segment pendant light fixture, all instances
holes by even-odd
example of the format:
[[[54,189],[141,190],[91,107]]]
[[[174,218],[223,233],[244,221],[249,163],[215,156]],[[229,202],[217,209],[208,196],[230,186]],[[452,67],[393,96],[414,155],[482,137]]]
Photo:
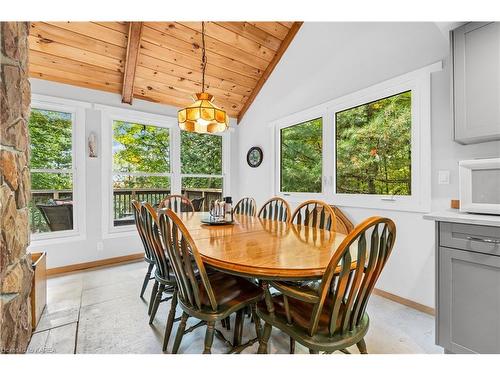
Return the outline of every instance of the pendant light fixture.
[[[225,111],[212,104],[213,96],[205,91],[205,72],[207,60],[205,49],[205,23],[202,21],[202,92],[196,93],[193,97],[194,103],[178,111],[178,123],[181,130],[198,133],[217,133],[225,131],[229,125],[229,119]]]

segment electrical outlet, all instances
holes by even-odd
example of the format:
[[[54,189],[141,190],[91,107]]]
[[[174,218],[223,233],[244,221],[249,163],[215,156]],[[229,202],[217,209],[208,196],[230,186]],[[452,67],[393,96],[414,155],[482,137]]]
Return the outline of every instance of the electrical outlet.
[[[446,185],[450,184],[450,171],[448,170],[439,170],[438,173],[438,184],[442,185]]]
[[[97,251],[103,251],[103,243],[104,242],[101,241],[97,242]]]

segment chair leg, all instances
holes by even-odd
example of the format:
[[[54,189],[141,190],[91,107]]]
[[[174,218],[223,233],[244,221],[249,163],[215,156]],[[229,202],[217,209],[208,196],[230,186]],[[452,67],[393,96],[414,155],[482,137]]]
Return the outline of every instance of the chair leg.
[[[272,325],[266,322],[264,328],[260,341],[258,350],[258,354],[267,354],[267,351],[268,343],[272,329]]]
[[[171,306],[168,317],[165,330],[163,344],[163,351],[165,352],[167,349],[168,344],[173,324],[175,318],[175,314],[177,303],[177,290],[175,290],[173,294],[171,302]]]
[[[151,315],[151,313],[154,302],[157,292],[159,283],[155,280],[149,302],[148,311],[148,315]]]
[[[140,297],[143,298],[144,293],[146,289],[151,276],[152,268],[153,270],[154,264],[149,263],[151,264],[148,265],[148,269],[144,279],[143,284],[141,290]]]
[[[162,298],[164,289],[165,289],[165,285],[164,284],[160,284],[155,298],[154,303],[152,308],[150,317],[149,324],[152,324],[159,306],[160,302]]]
[[[204,349],[203,354],[211,354],[211,349],[213,341],[215,329],[215,322],[213,321],[209,321],[211,322],[207,322],[206,335],[205,333]]]
[[[243,327],[243,320],[244,320],[243,316],[244,312],[243,310],[239,310],[236,314],[235,324],[233,336],[233,346],[237,346],[241,344],[242,333]]]
[[[309,353],[312,354],[317,354],[320,352],[317,350],[309,349]]]
[[[231,330],[231,326],[230,317],[229,315],[226,319],[225,325],[227,330]]]
[[[364,339],[362,339],[356,344],[358,349],[361,354],[368,354],[366,344]]]
[[[257,337],[260,341],[261,335],[261,324],[260,319],[257,315],[256,311],[256,307],[254,304],[252,307],[252,312],[253,322],[255,326],[256,334]]]
[[[290,354],[294,354],[295,352],[295,338],[294,340],[291,336],[290,339]]]
[[[185,331],[187,319],[189,317],[187,313],[183,312],[180,323],[178,327],[172,351],[173,354],[177,354],[179,348]]]

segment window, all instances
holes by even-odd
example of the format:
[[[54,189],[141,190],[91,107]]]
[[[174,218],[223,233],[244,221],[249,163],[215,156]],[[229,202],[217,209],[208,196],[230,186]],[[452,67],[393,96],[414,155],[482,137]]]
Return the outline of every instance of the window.
[[[280,192],[299,192],[320,193],[322,190],[322,118],[318,118],[287,127],[281,129],[280,140],[280,154],[281,158],[280,163]]]
[[[31,159],[30,164],[32,184],[32,198],[29,205],[30,220],[32,233],[40,233],[62,231],[70,231],[74,229],[73,206],[73,146],[72,141],[73,119],[72,113],[32,108],[29,121],[30,151]]]
[[[181,134],[181,192],[194,202],[195,208],[207,212],[210,201],[222,198],[223,180],[223,140],[221,136],[205,134],[190,133],[182,131]]]
[[[397,77],[278,120],[274,122],[276,159],[275,195],[284,197],[292,202],[299,202],[305,199],[320,199],[339,206],[363,207],[367,208],[425,212],[430,210],[430,74],[443,68],[440,62]]]
[[[112,127],[113,134],[112,147],[113,224],[117,226],[129,225],[133,223],[133,214],[131,204],[131,200],[147,201],[153,205],[158,203],[170,193],[170,138],[169,129],[156,126],[118,120],[114,120]]]
[[[411,90],[341,111],[335,114],[336,186],[336,193],[392,195],[411,195]]]

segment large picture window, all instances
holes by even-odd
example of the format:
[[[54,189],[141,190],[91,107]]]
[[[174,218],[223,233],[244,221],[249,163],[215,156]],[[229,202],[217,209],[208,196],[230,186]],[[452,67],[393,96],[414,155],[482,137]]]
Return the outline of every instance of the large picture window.
[[[296,192],[319,193],[322,191],[322,117],[280,129],[280,192]]]
[[[194,204],[196,209],[202,211],[207,211],[211,200],[222,199],[223,177],[223,140],[221,136],[205,134],[190,133],[181,131],[181,188],[182,194],[188,197]]]
[[[113,220],[114,226],[130,225],[133,221],[133,214],[131,204],[131,200],[147,201],[153,205],[158,203],[170,193],[170,138],[169,129],[151,125],[115,120],[113,124],[113,133],[112,148],[113,152],[112,163],[113,209]]]
[[[396,77],[280,119],[273,122],[275,145],[275,194],[296,203],[309,199],[320,199],[335,205],[343,206],[423,212],[429,212],[431,203],[430,184],[430,115],[431,111],[430,82],[431,73],[442,69],[442,63],[436,63],[412,72]]]
[[[65,231],[70,231],[74,229],[74,220],[73,207],[74,203],[73,184],[73,114],[65,112],[32,108],[29,123],[30,147],[30,166],[32,185],[32,198],[29,204],[29,210],[31,229],[31,233],[39,233]]]
[[[411,90],[341,111],[335,114],[336,186],[336,193],[391,195],[411,195],[411,128],[412,124],[411,107]]]

